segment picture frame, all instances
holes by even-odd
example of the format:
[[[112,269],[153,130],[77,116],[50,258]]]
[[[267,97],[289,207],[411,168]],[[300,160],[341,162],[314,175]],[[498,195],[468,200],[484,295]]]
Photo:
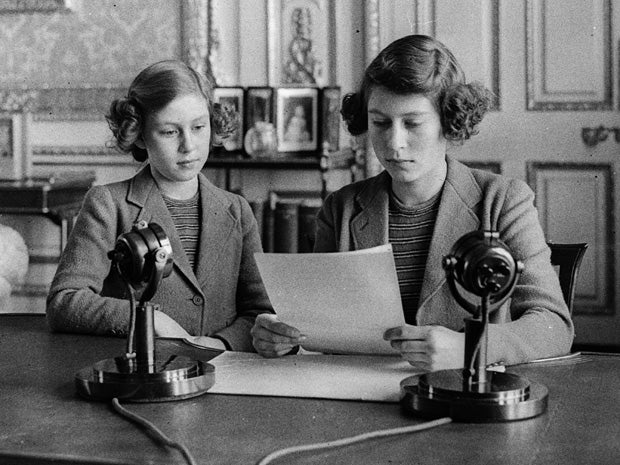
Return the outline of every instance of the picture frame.
[[[274,111],[274,89],[271,87],[247,87],[245,94],[245,104],[244,127],[245,132],[252,128],[256,122],[261,122],[274,123],[275,116]]]
[[[327,150],[331,152],[339,150],[341,120],[340,116],[341,98],[341,88],[338,86],[329,86],[321,89],[320,94],[321,148],[321,150]]]
[[[222,141],[223,147],[228,151],[235,151],[242,150],[243,146],[244,130],[244,115],[245,111],[244,106],[245,102],[244,100],[245,92],[243,87],[231,86],[225,87],[216,87],[213,92],[214,102],[227,107],[236,111],[238,115],[238,123],[236,131],[229,137]]]
[[[315,87],[284,87],[276,89],[276,128],[279,152],[308,152],[317,150],[319,137],[318,130],[319,126],[318,122],[319,118],[318,106],[319,94],[319,89]]]

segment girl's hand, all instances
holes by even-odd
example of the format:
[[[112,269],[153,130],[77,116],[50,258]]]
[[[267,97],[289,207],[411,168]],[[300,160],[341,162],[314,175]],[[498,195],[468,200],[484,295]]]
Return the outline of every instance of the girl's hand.
[[[463,368],[464,360],[464,350],[465,338],[464,333],[460,333],[441,326],[418,326],[407,325],[386,330],[383,338],[391,342],[391,346],[400,352],[402,357],[415,367],[427,371],[432,371],[459,368]]]
[[[258,353],[266,357],[278,357],[286,354],[305,340],[305,337],[295,328],[279,321],[275,314],[268,314],[264,313],[257,316],[251,332],[253,339],[253,344]]]

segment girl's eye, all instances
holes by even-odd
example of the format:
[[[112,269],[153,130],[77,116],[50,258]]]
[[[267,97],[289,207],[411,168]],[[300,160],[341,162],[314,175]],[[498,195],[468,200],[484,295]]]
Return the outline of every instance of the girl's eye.
[[[408,128],[416,128],[420,126],[420,123],[414,122],[405,122],[405,126]]]
[[[171,137],[177,134],[177,130],[171,129],[169,130],[164,130],[160,131],[160,134],[166,137]]]
[[[204,129],[205,129],[206,125],[207,124],[200,124],[193,127],[194,131],[200,131]]]
[[[374,120],[376,121],[372,121],[372,124],[377,127],[382,128],[386,128],[390,126],[390,122],[389,121],[379,120]]]

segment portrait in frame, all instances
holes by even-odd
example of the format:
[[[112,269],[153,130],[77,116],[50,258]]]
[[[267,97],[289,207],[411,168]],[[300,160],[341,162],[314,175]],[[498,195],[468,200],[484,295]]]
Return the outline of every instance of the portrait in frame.
[[[244,126],[243,122],[244,108],[244,87],[239,87],[232,86],[228,87],[218,87],[214,88],[214,102],[218,103],[229,110],[234,110],[237,114],[237,128],[231,135],[222,141],[222,144],[227,151],[237,151],[243,148]]]
[[[316,151],[318,147],[318,98],[319,90],[315,87],[284,87],[276,89],[276,125],[278,140],[278,152],[299,152]]]
[[[245,95],[245,114],[244,118],[245,130],[246,132],[253,127],[256,122],[261,122],[274,123],[274,89],[270,87],[247,87]]]
[[[330,152],[339,150],[340,128],[340,124],[341,120],[339,111],[340,109],[341,90],[339,86],[324,87],[320,91],[321,135],[321,149],[325,148]]]

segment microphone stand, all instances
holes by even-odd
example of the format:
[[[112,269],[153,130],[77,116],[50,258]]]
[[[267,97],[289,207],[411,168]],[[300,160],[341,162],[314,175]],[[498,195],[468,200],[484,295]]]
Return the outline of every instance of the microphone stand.
[[[113,398],[135,402],[156,402],[183,399],[205,394],[215,383],[215,367],[208,363],[173,354],[167,356],[165,360],[158,359],[155,347],[154,312],[159,309],[159,305],[151,303],[150,299],[154,296],[161,280],[170,274],[172,267],[172,251],[167,237],[157,224],[140,222],[130,232],[120,236],[113,251],[108,254],[114,266],[125,283],[129,292],[131,313],[128,332],[126,353],[118,357],[102,360],[76,373],[75,378],[76,391],[83,397],[92,400],[109,400]],[[139,304],[135,305],[136,286],[142,289]]]
[[[499,308],[510,296],[514,290],[518,277],[523,269],[522,263],[514,260],[507,246],[500,241],[497,231],[474,231],[463,236],[455,245],[450,255],[446,256],[443,263],[449,288],[456,301],[473,316],[465,319],[464,369],[442,370],[405,378],[401,383],[401,403],[407,412],[426,418],[451,417],[454,421],[484,422],[520,420],[537,416],[545,412],[547,407],[548,391],[546,387],[515,374],[489,370],[487,364],[488,329],[490,312]],[[480,305],[475,305],[463,296],[462,288],[480,297]]]

